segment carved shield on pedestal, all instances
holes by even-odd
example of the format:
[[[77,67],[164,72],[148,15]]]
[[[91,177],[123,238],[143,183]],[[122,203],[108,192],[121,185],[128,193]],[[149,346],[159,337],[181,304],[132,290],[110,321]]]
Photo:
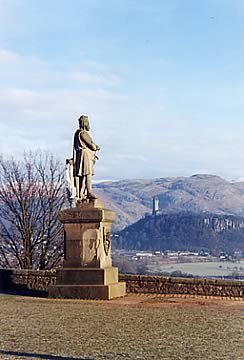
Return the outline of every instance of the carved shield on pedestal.
[[[105,228],[103,228],[103,243],[105,254],[108,256],[111,245],[111,232],[109,231]]]

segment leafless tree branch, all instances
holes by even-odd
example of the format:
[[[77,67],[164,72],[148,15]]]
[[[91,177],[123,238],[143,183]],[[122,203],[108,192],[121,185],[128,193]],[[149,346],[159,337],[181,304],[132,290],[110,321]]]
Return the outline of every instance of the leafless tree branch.
[[[56,266],[62,255],[63,244],[62,233],[62,228],[58,218],[58,214],[65,202],[64,179],[64,170],[59,161],[56,160],[49,154],[40,153],[25,153],[22,160],[0,158],[0,266],[11,267],[14,263],[18,268],[49,269]]]

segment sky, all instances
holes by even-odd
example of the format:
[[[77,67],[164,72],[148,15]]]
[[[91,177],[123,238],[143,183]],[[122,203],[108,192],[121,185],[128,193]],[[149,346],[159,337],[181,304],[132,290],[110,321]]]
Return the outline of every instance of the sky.
[[[5,156],[22,157],[23,151],[36,150],[46,150],[65,163],[65,159],[72,157],[73,134],[78,126],[78,117],[82,114],[89,115],[92,139],[101,147],[100,159],[96,164],[95,179],[121,179],[187,176],[199,173],[215,174],[230,180],[244,178],[244,0],[41,0],[0,0],[0,153]]]

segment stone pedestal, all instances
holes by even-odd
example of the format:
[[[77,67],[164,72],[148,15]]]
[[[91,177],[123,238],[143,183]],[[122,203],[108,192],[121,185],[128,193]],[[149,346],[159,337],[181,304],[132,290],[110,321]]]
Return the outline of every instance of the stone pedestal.
[[[57,280],[56,285],[49,288],[49,297],[72,298],[95,299],[110,299],[126,295],[125,283],[118,281],[118,269],[112,267],[111,250],[111,225],[115,218],[115,214],[112,210],[105,209],[99,200],[97,200],[79,202],[75,208],[67,209],[60,212],[59,219],[64,225],[64,263],[62,269],[57,270]]]

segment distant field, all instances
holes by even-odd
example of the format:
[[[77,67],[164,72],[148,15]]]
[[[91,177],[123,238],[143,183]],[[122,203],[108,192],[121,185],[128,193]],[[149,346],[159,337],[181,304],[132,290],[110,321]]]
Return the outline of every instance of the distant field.
[[[133,360],[163,359],[168,360],[239,360],[244,359],[244,336],[243,332],[244,324],[243,301],[237,301],[195,298],[173,297],[148,295],[142,296],[129,296],[109,302],[28,298],[27,297],[3,295],[0,299],[0,359],[13,360],[45,359],[50,360],[79,360],[83,359],[98,360],[120,360],[124,359]]]
[[[148,265],[149,272],[170,272],[179,271],[197,276],[205,276],[209,277],[220,276],[230,276],[233,272],[237,271],[240,273],[244,273],[244,261],[234,262],[225,261],[223,262],[205,262],[199,263],[201,262],[193,263],[177,263],[153,265]]]

